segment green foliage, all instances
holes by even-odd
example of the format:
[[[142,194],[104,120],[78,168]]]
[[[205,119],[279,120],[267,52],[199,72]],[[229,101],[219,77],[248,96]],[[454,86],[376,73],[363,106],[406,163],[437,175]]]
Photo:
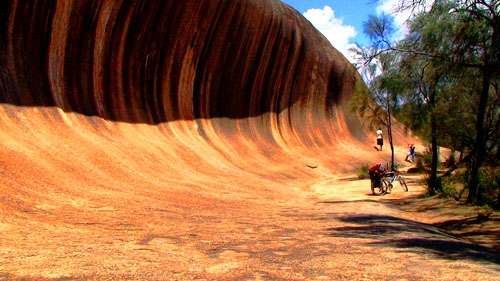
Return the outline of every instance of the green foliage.
[[[440,85],[439,108],[435,113],[436,117],[439,121],[437,124],[437,129],[440,133],[438,136],[438,141],[441,146],[450,147],[461,152],[465,147],[474,147],[474,131],[476,119],[476,113],[477,107],[476,100],[472,89],[476,88],[475,82],[477,81],[477,71],[470,69],[465,69],[458,73],[451,70],[447,74],[445,83]],[[459,119],[460,126],[457,125]]]
[[[459,190],[458,183],[455,182],[449,178],[442,178],[442,188],[440,196],[448,198],[451,197],[458,197],[459,193]]]
[[[361,179],[368,178],[369,176],[369,164],[362,164],[362,166],[356,170],[357,174],[358,174],[358,178]]]
[[[370,89],[375,102],[380,108],[362,107],[363,112],[372,112],[371,117],[378,117],[381,124],[390,124],[391,114],[430,145],[434,152],[429,151],[425,154],[423,166],[430,167],[431,172],[429,179],[430,191],[450,193],[455,182],[440,182],[436,175],[440,160],[437,156],[437,147],[442,146],[458,151],[468,151],[469,171],[468,185],[470,189],[468,203],[490,203],[496,201],[500,209],[500,194],[497,177],[483,171],[482,166],[498,167],[500,163],[500,7],[497,0],[474,1],[466,0],[410,1],[402,0],[398,8],[411,12],[408,35],[398,42],[391,42],[391,18],[384,15],[379,17],[371,16],[365,26],[365,32],[373,42],[368,49],[360,49],[357,53],[362,61],[358,64],[364,72],[364,78],[369,81]],[[421,10],[423,3],[431,5]]]
[[[494,209],[500,209],[500,187],[500,168],[496,167],[483,167],[480,169],[479,180],[479,195],[477,205],[482,205]],[[453,172],[451,176],[441,178],[441,182],[442,186],[440,191],[438,192],[441,196],[458,198],[468,191],[469,172],[464,168],[459,168]]]
[[[355,112],[362,117],[365,117],[370,111],[372,101],[370,99],[370,93],[368,89],[364,83],[359,82],[357,83],[356,83],[354,92],[352,97],[349,102],[349,105],[351,109],[351,111]]]
[[[465,189],[467,185],[468,179],[467,174],[465,169],[458,169],[449,177],[442,177],[442,182],[441,180],[442,186],[441,195],[445,197],[453,197],[457,198],[461,197],[461,196]]]
[[[422,157],[415,157],[416,165],[417,169],[421,172],[425,171],[425,165],[424,158]]]
[[[390,37],[394,33],[395,29],[394,24],[394,18],[390,15],[384,13],[379,16],[369,15],[369,20],[364,23],[364,33],[368,35],[374,47],[384,47],[383,45],[387,39],[386,38]]]
[[[488,167],[484,167],[480,170],[479,177],[480,181],[479,182],[479,192],[478,205],[485,205],[493,207],[498,206],[498,203],[500,191],[500,168]]]

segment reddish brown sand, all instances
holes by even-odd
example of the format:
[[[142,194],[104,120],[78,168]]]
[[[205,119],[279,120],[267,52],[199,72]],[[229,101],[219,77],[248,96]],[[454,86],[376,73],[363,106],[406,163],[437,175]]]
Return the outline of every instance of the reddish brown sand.
[[[281,164],[278,160],[270,166],[260,167],[257,159],[230,159],[215,149],[208,150],[200,137],[180,138],[188,143],[175,145],[167,140],[179,133],[196,135],[193,123],[172,123],[156,126],[108,122],[98,118],[64,113],[56,108],[18,108],[3,105],[1,109],[1,200],[0,269],[3,279],[35,279],[240,280],[498,280],[500,272],[499,255],[490,248],[498,244],[498,220],[477,225],[467,224],[486,235],[477,245],[432,224],[476,215],[475,210],[454,208],[455,202],[420,198],[424,192],[419,175],[407,175],[410,191],[406,193],[397,186],[389,196],[377,197],[370,195],[368,180],[353,180],[355,172],[342,172],[304,154]],[[387,158],[389,153],[372,150],[363,150],[365,160]],[[351,159],[348,151],[359,151],[359,145],[344,144],[345,155],[334,157]],[[405,147],[398,147],[398,160],[403,160]],[[361,160],[351,166],[360,166]]]

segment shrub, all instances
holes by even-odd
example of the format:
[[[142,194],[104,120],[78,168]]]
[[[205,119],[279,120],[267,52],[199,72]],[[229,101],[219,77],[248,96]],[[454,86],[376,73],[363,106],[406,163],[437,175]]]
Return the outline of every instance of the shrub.
[[[499,205],[500,183],[500,169],[492,167],[483,167],[479,172],[479,193],[478,203],[490,206],[495,207]]]
[[[441,182],[441,186],[442,190],[441,191],[441,195],[444,197],[453,197],[457,198],[460,197],[461,193],[460,191],[462,190],[464,186],[464,182],[463,182],[459,179],[458,179],[451,177],[444,177]]]
[[[361,167],[357,169],[358,178],[360,179],[364,179],[369,177],[369,164],[362,164],[362,166]]]

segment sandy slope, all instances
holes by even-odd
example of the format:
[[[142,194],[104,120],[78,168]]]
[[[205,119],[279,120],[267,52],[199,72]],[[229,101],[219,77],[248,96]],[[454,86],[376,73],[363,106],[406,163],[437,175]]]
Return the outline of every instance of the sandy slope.
[[[184,128],[188,124],[170,124],[163,126],[136,125],[110,122],[96,118],[64,113],[56,108],[15,108],[3,106],[0,162],[2,166],[1,199],[0,271],[5,279],[28,278],[190,280],[428,280],[437,277],[441,280],[497,280],[500,273],[498,252],[468,242],[431,225],[437,221],[430,213],[421,213],[393,204],[391,200],[410,198],[413,203],[423,191],[418,177],[410,177],[410,193],[397,188],[389,195],[382,197],[370,196],[368,180],[351,180],[355,172],[340,174],[333,166],[324,166],[324,159],[296,155],[296,160],[277,161],[271,167],[252,158],[252,166],[223,157],[220,153],[196,145],[197,138],[186,139],[190,146],[183,146],[164,141],[169,137],[166,132],[177,126]],[[387,152],[365,151],[363,160],[389,156]],[[333,158],[350,157],[349,153],[340,156],[338,152]],[[9,117],[17,122],[5,122],[5,116]],[[195,153],[201,147],[204,153]]]

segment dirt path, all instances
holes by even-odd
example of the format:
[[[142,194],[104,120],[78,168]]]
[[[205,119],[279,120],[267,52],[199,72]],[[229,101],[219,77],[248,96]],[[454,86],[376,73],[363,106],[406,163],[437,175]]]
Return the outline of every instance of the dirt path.
[[[164,194],[158,190],[139,191],[124,190],[120,192],[100,190],[99,197],[75,193],[71,203],[63,206],[60,201],[38,206],[34,199],[33,206],[10,215],[0,225],[3,235],[0,251],[0,277],[5,280],[21,278],[26,279],[85,280],[89,279],[110,280],[433,280],[497,280],[500,276],[500,255],[492,249],[473,244],[431,224],[443,220],[433,216],[442,211],[427,207],[418,212],[411,210],[411,203],[399,206],[401,202],[430,202],[418,198],[423,191],[416,178],[410,179],[408,194],[398,188],[384,198],[369,195],[368,181],[330,178],[315,184],[300,188],[302,196],[278,198],[276,194],[267,201],[260,198],[241,198],[229,193],[216,195],[211,191],[201,189],[196,193],[172,192]],[[445,219],[459,216],[449,213]],[[130,192],[134,192],[134,200],[129,199]],[[73,200],[80,196],[86,200]]]

